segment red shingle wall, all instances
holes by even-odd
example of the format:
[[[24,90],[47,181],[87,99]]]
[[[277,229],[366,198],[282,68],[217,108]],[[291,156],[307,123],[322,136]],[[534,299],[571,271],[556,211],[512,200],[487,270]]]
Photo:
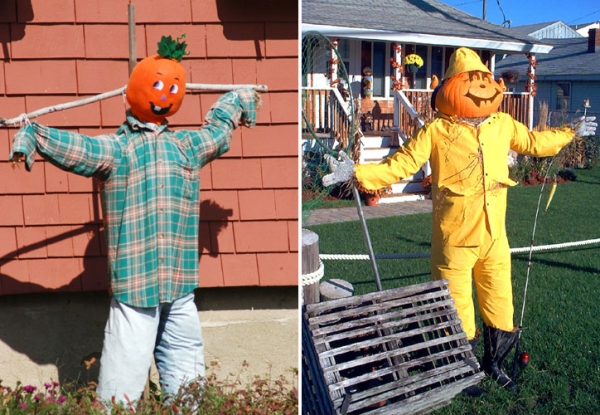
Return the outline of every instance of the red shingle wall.
[[[162,35],[177,37],[185,32],[190,54],[183,59],[189,82],[224,84],[266,84],[270,92],[262,94],[263,104],[255,129],[236,129],[231,151],[201,170],[200,280],[203,287],[296,285],[298,278],[298,3],[292,0],[172,0],[146,0],[135,3],[137,59],[156,53],[156,45]],[[82,98],[122,87],[128,80],[128,0],[4,0],[0,21],[0,117],[9,118],[47,106]],[[7,161],[11,140],[18,128],[0,128],[0,295],[58,290],[75,291],[103,290],[107,288],[105,246],[97,182],[64,172],[38,157],[31,174]],[[36,120],[43,124],[93,135],[115,131],[124,120],[126,105],[120,96],[74,109],[45,115]],[[187,93],[181,109],[170,121],[171,128],[198,128],[211,104],[215,102],[220,93]]]

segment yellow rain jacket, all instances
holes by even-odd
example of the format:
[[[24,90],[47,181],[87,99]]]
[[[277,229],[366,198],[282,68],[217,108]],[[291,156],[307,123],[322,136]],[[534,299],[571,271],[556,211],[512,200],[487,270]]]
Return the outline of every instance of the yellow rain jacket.
[[[505,113],[494,113],[478,126],[466,124],[439,113],[437,118],[418,130],[410,140],[394,154],[379,164],[355,165],[355,176],[363,187],[374,190],[394,183],[415,173],[429,159],[432,172],[432,216],[431,269],[433,279],[446,278],[460,319],[468,339],[476,337],[476,326],[471,282],[475,282],[482,319],[486,325],[508,331],[513,330],[513,314],[510,253],[505,227],[507,187],[517,184],[509,178],[508,155],[509,148],[521,154],[536,156],[550,156],[555,154],[572,139],[574,133],[571,129],[534,132]]]
[[[554,155],[573,138],[574,132],[570,129],[533,132],[507,114],[498,112],[493,114],[477,127],[459,122],[439,113],[435,119],[416,132],[412,138],[394,154],[379,164],[364,164],[355,166],[355,175],[360,184],[368,189],[375,190],[392,184],[417,172],[426,161],[430,161],[432,173],[433,226],[431,242],[454,246],[476,246],[482,244],[485,232],[489,232],[492,240],[505,236],[506,188],[517,184],[509,178],[508,155],[509,148],[521,154],[541,157]]]

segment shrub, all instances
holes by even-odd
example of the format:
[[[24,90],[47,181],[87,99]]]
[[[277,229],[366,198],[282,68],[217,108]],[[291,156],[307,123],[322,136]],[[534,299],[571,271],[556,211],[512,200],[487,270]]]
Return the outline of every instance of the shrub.
[[[154,383],[150,382],[150,391],[134,405],[130,403],[114,405],[110,412],[111,415],[139,414],[144,415],[164,415],[187,414],[226,415],[248,414],[253,415],[298,415],[298,402],[297,389],[283,376],[277,379],[257,377],[248,385],[242,385],[240,378],[219,380],[212,369],[207,377],[190,383],[175,396],[166,398]],[[93,383],[89,387],[76,389],[68,385],[61,387],[58,382],[46,383],[41,391],[34,386],[17,383],[14,389],[3,385],[0,380],[0,415],[29,415],[33,414],[56,415],[103,415],[108,413],[96,396]],[[292,383],[296,383],[298,374],[294,368]]]

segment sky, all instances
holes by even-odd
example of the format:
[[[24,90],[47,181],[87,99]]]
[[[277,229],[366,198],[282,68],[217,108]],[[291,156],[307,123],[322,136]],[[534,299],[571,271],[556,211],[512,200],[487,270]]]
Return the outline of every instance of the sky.
[[[484,1],[486,12],[485,20],[501,26],[505,21],[510,21],[510,27],[539,23],[553,22],[559,19],[569,25],[583,24],[600,21],[600,1],[596,0],[479,0],[440,0],[444,3],[479,18],[483,18]]]

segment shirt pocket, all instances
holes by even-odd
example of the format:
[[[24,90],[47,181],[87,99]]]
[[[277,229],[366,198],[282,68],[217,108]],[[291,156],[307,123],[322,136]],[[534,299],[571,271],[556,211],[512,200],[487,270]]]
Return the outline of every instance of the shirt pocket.
[[[173,164],[172,169],[173,167],[172,175],[174,183],[174,189],[173,193],[175,196],[190,200],[194,198],[194,193],[197,192],[199,179],[199,173],[197,167],[181,161],[178,161]]]

